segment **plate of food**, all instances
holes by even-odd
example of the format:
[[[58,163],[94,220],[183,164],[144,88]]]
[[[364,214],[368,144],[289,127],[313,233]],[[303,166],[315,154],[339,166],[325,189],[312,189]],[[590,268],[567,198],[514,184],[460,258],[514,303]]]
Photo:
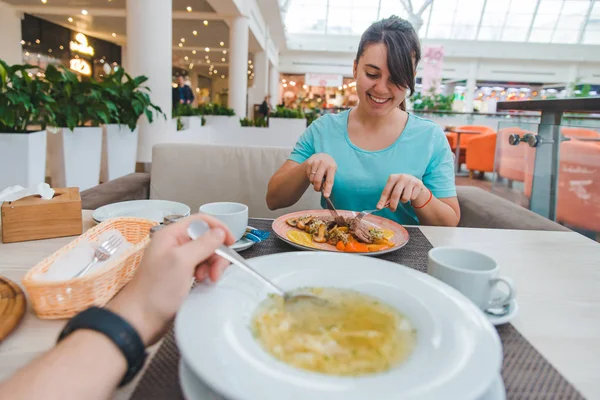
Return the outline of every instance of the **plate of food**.
[[[286,214],[276,219],[272,225],[273,230],[280,239],[299,249],[306,250],[315,250],[335,252],[358,253],[365,255],[379,255],[395,251],[407,244],[409,240],[408,231],[401,225],[388,219],[368,213],[360,222],[356,220],[357,212],[338,210],[338,214],[342,216],[345,224],[337,223],[329,210],[310,210]]]
[[[410,268],[376,258],[329,252],[290,252],[248,259],[252,267],[286,291],[311,293],[328,300],[324,303],[308,301],[289,305],[246,271],[230,266],[217,284],[200,284],[193,289],[178,313],[175,323],[175,338],[183,360],[195,376],[225,398],[241,400],[362,400],[367,399],[396,400],[478,399],[488,390],[499,374],[502,360],[502,349],[498,334],[482,312],[464,295],[439,280]]]

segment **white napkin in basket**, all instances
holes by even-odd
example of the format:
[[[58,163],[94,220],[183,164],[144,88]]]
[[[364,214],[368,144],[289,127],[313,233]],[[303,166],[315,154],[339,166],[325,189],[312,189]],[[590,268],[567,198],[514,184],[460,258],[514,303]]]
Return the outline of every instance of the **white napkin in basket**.
[[[62,281],[71,279],[93,259],[95,250],[101,243],[107,240],[114,235],[119,236],[122,240],[121,244],[110,258],[103,262],[97,262],[86,274],[90,274],[102,268],[116,259],[122,253],[132,246],[117,229],[112,229],[101,234],[96,240],[91,242],[87,240],[81,242],[69,251],[59,256],[49,268],[46,273],[36,276],[37,280],[52,281]]]

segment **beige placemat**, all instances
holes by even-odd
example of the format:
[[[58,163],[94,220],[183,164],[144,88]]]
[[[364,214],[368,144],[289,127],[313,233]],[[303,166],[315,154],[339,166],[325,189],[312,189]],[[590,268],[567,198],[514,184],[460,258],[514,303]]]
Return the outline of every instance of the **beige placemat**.
[[[575,400],[583,398],[571,384],[536,350],[529,343],[512,325],[506,324],[498,328],[503,347],[504,357],[502,369],[502,375],[505,385],[508,399],[547,400]],[[179,381],[178,366],[180,357],[172,331],[167,336],[132,395],[131,400],[183,399]],[[433,247],[418,228],[407,228],[410,235],[410,241],[404,248],[380,257],[384,259],[411,267],[425,273],[427,265],[427,252]],[[295,250],[294,248],[272,236],[272,237],[242,253],[247,258]],[[262,220],[252,220],[250,225],[262,230],[270,230],[270,221]]]

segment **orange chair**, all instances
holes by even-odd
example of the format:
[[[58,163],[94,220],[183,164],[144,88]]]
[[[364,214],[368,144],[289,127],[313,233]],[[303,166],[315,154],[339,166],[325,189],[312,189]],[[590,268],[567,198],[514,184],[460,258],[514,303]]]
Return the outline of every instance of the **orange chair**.
[[[471,177],[473,177],[473,173],[477,171],[481,173],[486,172],[493,172],[494,170],[495,155],[496,149],[496,141],[497,137],[496,133],[492,133],[488,134],[484,134],[474,137],[469,140],[466,155],[466,167],[469,171]]]
[[[573,140],[561,143],[559,169],[557,203],[557,221],[572,227],[594,232],[600,232],[600,147],[596,143]]]
[[[600,138],[600,132],[592,129],[584,128],[566,127],[561,128],[561,132],[564,136],[572,138]]]
[[[462,134],[460,140],[460,164],[466,163],[467,144],[473,137],[477,137],[479,135]],[[464,126],[459,126],[455,129],[476,132],[480,134],[487,134],[494,133],[493,129],[486,126],[468,125]],[[457,134],[452,132],[447,132],[446,136],[453,152],[457,151],[456,150]]]

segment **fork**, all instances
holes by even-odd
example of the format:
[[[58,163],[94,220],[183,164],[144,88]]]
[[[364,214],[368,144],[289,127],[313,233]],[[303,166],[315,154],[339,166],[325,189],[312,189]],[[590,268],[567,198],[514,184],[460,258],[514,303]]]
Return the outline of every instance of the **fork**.
[[[94,256],[91,262],[87,264],[84,268],[75,275],[74,278],[80,277],[87,273],[92,266],[98,262],[105,261],[111,257],[116,251],[118,247],[122,244],[123,240],[120,236],[114,235],[107,240],[100,244],[95,251]]]
[[[377,211],[382,211],[379,209],[374,209],[372,210],[366,210],[362,211],[357,215],[355,219],[357,222],[361,221],[364,216],[368,214],[370,214]],[[389,202],[387,202],[382,209],[385,208],[389,207]]]

